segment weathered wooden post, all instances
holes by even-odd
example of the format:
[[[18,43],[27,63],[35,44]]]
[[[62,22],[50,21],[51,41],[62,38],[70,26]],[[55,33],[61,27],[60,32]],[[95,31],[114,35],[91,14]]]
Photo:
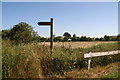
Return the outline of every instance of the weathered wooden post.
[[[88,63],[88,71],[90,68],[91,58],[89,58]]]
[[[53,19],[52,17],[50,22],[38,22],[38,25],[42,26],[46,26],[49,25],[50,27],[50,52],[52,55],[53,43]]]
[[[90,51],[89,53],[91,57],[89,57],[88,64],[88,71],[90,69],[91,61],[91,59],[92,55]]]
[[[53,18],[51,18],[51,25],[50,36],[51,40],[50,38],[50,44],[51,54],[52,54],[53,42]]]

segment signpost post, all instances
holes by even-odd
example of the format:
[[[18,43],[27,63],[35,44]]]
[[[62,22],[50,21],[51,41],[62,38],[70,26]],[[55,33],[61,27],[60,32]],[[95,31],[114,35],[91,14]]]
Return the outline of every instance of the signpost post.
[[[38,22],[38,25],[42,26],[46,26],[49,25],[50,27],[50,53],[52,54],[53,42],[53,19],[52,17],[50,22]]]

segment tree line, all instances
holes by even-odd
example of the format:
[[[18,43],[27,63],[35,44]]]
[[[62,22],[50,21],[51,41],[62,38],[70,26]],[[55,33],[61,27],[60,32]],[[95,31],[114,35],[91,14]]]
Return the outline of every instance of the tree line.
[[[2,34],[2,39],[7,39],[11,41],[15,44],[23,43],[38,42],[49,42],[50,40],[50,38],[47,38],[39,36],[33,29],[33,27],[28,24],[24,22],[21,22],[13,26],[13,28],[6,30],[4,30],[0,31],[1,36]],[[76,36],[76,34],[71,35],[69,32],[66,32],[62,35],[64,36],[55,36],[54,34],[53,38],[54,36],[54,42],[59,42],[74,41],[119,41],[120,39],[120,35],[112,36],[105,35],[104,37],[98,38],[93,38],[84,36],[78,37],[80,36]]]

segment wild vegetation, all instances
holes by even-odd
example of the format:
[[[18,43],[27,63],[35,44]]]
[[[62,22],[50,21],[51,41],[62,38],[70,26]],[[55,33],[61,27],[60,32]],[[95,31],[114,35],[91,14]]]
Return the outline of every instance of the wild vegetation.
[[[99,47],[98,46],[94,46],[90,48],[85,48],[71,49],[54,47],[52,56],[50,54],[49,47],[47,46],[41,46],[37,43],[24,44],[18,45],[13,45],[9,42],[11,41],[5,41],[5,39],[2,43],[3,47],[2,48],[2,62],[3,74],[3,78],[35,78],[50,77],[54,77],[54,75],[59,75],[64,76],[65,74],[65,72],[67,72],[71,71],[75,69],[87,69],[87,59],[85,59],[83,58],[83,54],[90,51],[93,52],[97,51],[101,51]],[[120,56],[118,53],[117,55],[113,55],[101,57],[93,58],[92,60],[91,67],[100,66],[104,66],[111,63],[115,62],[119,62],[120,60],[119,58]],[[117,50],[118,48],[118,43],[107,43],[109,44],[105,44],[107,46],[103,46],[105,45],[103,44],[98,45],[102,47],[100,48],[105,48],[102,50],[106,51],[113,50]]]
[[[34,42],[32,41],[37,42],[49,42],[50,40],[50,38],[47,38],[39,36],[33,29],[33,27],[28,24],[24,22],[21,22],[19,23],[15,25],[14,25],[12,29],[4,30],[0,31],[2,32],[2,38],[5,39],[9,39],[13,41],[14,41],[15,44],[24,43]],[[120,35],[116,35],[112,36],[104,35],[106,36],[99,38],[95,38],[95,37],[93,38],[84,36],[78,37],[80,36],[76,36],[76,34],[73,34],[73,36],[68,32],[66,32],[62,35],[64,36],[55,36],[54,34],[54,42],[66,42],[70,41],[68,40],[69,38],[72,42],[85,41],[119,41],[120,39]]]
[[[81,69],[87,70],[87,64],[88,59],[86,59],[83,57],[84,53],[93,52],[110,51],[115,50],[119,50],[119,46],[120,44],[118,42],[102,44],[93,45],[89,47],[83,48],[69,48],[56,46],[53,48],[53,52],[51,55],[50,52],[49,46],[42,45],[39,41],[46,41],[46,38],[42,38],[42,40],[41,39],[41,37],[37,35],[37,34],[29,24],[23,22],[13,26],[13,28],[9,30],[2,30],[2,53],[2,67],[3,71],[2,74],[3,78],[38,78],[57,77],[57,76],[66,78],[71,76],[66,75],[65,73],[72,71],[76,69],[83,70]],[[113,55],[98,57],[92,58],[92,60],[91,67],[93,68],[99,66],[105,66],[109,64],[118,62],[120,61],[119,56],[120,58],[120,54],[115,54],[117,55]],[[72,38],[70,34],[68,36],[66,32],[61,39],[62,39],[62,41],[67,41],[67,39],[71,38],[73,42],[74,39],[72,39],[73,37],[76,38],[76,36],[75,34]],[[82,41],[86,41],[86,37],[83,38],[82,36],[80,39],[82,38]],[[115,40],[119,40],[118,36],[117,38],[116,36]],[[61,40],[59,38],[56,40],[61,41]],[[80,77],[82,76],[77,76]]]

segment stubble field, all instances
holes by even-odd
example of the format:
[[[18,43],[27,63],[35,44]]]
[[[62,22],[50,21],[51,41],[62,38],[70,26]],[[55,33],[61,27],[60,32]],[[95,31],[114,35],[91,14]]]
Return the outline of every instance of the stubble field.
[[[54,42],[53,44],[56,48],[56,46],[59,47],[72,48],[72,49],[77,48],[88,48],[92,46],[95,46],[100,44],[109,43],[114,43],[118,41],[95,41],[93,42]],[[50,45],[50,42],[40,42],[39,44],[41,45],[48,46]]]

